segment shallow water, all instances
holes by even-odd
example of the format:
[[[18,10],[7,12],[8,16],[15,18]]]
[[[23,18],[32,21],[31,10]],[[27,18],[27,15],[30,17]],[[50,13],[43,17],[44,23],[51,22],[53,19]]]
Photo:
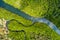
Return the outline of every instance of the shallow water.
[[[24,18],[25,18],[32,21],[33,22],[41,22],[46,24],[57,33],[60,35],[60,31],[55,24],[54,24],[45,18],[35,18],[31,16],[30,16],[25,13],[21,11],[16,8],[15,8],[12,6],[6,3],[5,3],[1,0],[0,0],[0,4],[1,2],[0,7],[1,7],[14,13],[15,14],[16,14],[23,17]]]

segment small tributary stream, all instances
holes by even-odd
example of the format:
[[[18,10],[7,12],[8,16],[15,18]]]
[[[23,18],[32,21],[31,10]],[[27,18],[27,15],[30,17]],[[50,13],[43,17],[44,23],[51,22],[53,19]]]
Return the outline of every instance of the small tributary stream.
[[[54,30],[54,31],[60,35],[60,31],[55,24],[54,24],[50,21],[45,18],[36,18],[29,15],[21,11],[16,8],[15,8],[12,6],[4,2],[2,1],[4,0],[0,0],[0,7],[10,11],[10,12],[14,12],[13,13],[23,17],[24,18],[28,20],[31,20],[33,22],[39,22],[47,24],[48,26],[49,27]]]

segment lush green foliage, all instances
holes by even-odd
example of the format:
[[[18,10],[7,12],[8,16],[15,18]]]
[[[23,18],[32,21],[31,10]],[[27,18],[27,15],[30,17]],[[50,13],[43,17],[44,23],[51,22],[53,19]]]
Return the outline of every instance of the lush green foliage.
[[[59,15],[56,20],[56,17],[53,16],[55,11],[57,14],[60,14],[59,1],[60,0],[4,0],[5,2],[15,7],[16,8],[17,8],[23,11],[29,15],[36,17],[45,17],[51,21],[59,27],[60,27],[60,26],[59,22],[60,24],[59,18],[60,20],[60,16]],[[53,30],[48,27],[48,25],[41,23],[35,23],[33,26],[25,27],[19,24],[15,21],[14,21],[10,23],[8,28],[12,29],[13,30],[17,29],[18,30],[25,30],[27,34],[27,40],[31,39],[30,38],[30,36],[31,34],[29,33],[34,32],[37,34],[40,33],[45,35],[45,34],[49,36],[47,37],[51,36],[51,40],[60,40],[60,35],[56,34]],[[0,18],[5,18],[6,20],[15,19],[24,24],[27,25],[28,24],[29,26],[32,22],[23,18],[22,17],[12,13],[13,12],[10,12],[2,8],[0,8]],[[10,37],[16,40],[19,40],[22,34],[22,40],[25,40],[23,38],[24,34],[23,33],[19,33],[11,32],[9,33],[9,37]],[[44,15],[48,14],[47,15],[47,16]],[[54,11],[54,12],[53,13],[53,11]]]

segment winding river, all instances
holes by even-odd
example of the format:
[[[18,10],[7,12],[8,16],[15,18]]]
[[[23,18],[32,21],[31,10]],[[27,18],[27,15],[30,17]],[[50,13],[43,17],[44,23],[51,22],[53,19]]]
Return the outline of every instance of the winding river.
[[[36,18],[29,15],[21,11],[16,8],[15,8],[12,6],[6,3],[2,0],[0,0],[0,7],[10,11],[10,12],[14,12],[13,13],[23,17],[24,18],[31,21],[35,23],[35,22],[39,22],[47,24],[48,26],[49,27],[55,31],[56,33],[60,35],[60,31],[55,24],[54,24],[50,21],[45,18]]]

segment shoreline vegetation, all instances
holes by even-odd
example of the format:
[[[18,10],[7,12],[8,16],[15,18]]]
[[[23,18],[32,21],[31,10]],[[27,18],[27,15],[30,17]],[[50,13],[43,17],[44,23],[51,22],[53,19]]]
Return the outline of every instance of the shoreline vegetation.
[[[50,2],[50,4],[47,5],[46,1],[47,2],[47,0],[45,0],[45,1],[44,0],[42,0],[40,4],[41,4],[41,7],[39,7],[39,5],[36,6],[36,8],[35,8],[35,3],[34,2],[36,2],[36,1],[33,1],[31,0],[31,2],[29,0],[26,0],[29,3],[26,5],[26,3],[23,2],[26,2],[24,0],[22,1],[22,4],[19,4],[19,5],[22,5],[22,6],[17,7],[17,4],[14,3],[20,0],[16,0],[16,1],[14,0],[13,1],[11,0],[10,2],[9,0],[4,0],[7,3],[11,5],[18,8],[18,9],[21,9],[23,11],[29,14],[29,15],[36,17],[38,16],[38,17],[45,17],[45,14],[49,14],[46,16],[47,19],[51,20],[55,24],[58,26],[58,29],[60,27],[60,24],[59,23],[60,23],[59,19],[60,19],[60,16],[56,16],[56,17],[54,17],[56,15],[60,13],[60,11],[57,10],[60,10],[58,7],[58,2],[59,2],[59,0],[56,1],[56,0],[54,0],[52,1],[52,0],[48,1],[48,3]],[[9,25],[9,27],[10,29],[16,29],[17,28],[18,30],[21,30],[22,29],[26,30],[27,33],[27,40],[29,40],[29,35],[30,35],[29,32],[35,32],[36,34],[40,32],[41,34],[45,34],[49,36],[51,36],[52,39],[51,40],[59,40],[59,38],[60,36],[54,32],[53,30],[50,29],[46,24],[43,24],[43,23],[36,23],[36,24],[34,24],[34,26],[32,26],[31,28],[29,27],[29,28],[23,28],[24,26],[21,25],[16,23],[15,21],[14,22],[12,22],[12,24]],[[20,22],[27,25],[27,24],[30,25],[32,22],[23,18],[15,14],[13,14],[12,12],[10,12],[2,8],[0,8],[0,18],[5,18],[6,20],[15,19],[18,20]],[[16,35],[17,33],[16,32],[11,32],[9,33],[9,37],[11,37],[11,38],[16,40],[16,39],[19,40],[20,39],[20,36],[19,35],[25,35],[22,33],[22,34],[18,33],[18,35]],[[46,11],[43,9],[42,8],[44,8],[45,5],[45,9],[46,9]],[[39,2],[37,1],[38,3],[36,3],[37,5],[40,1]],[[41,9],[41,12],[40,12],[40,9]],[[46,4],[43,3],[45,2]],[[52,11],[55,10],[54,12]],[[23,7],[22,9],[21,7]],[[48,7],[50,8],[48,9]],[[28,5],[29,4],[29,6]],[[31,10],[31,9],[33,9]],[[5,11],[3,12],[3,11]],[[54,14],[54,13],[56,13]],[[42,15],[42,14],[44,14]],[[56,19],[56,18],[58,18]],[[13,24],[15,24],[13,25]],[[15,28],[15,27],[17,27]],[[23,27],[21,28],[21,27]],[[13,35],[13,34],[15,34]],[[14,1],[15,1],[15,2]],[[20,1],[21,2],[21,1]],[[43,1],[44,1],[44,2]],[[44,5],[43,4],[44,4]],[[53,5],[52,5],[53,4]],[[24,5],[25,5],[25,6]],[[48,6],[49,5],[49,6]],[[56,5],[57,5],[57,6]],[[31,8],[32,7],[32,8]],[[54,15],[54,16],[53,15]],[[53,17],[53,18],[52,17]],[[16,24],[17,24],[17,25]],[[19,26],[18,25],[19,25]],[[23,36],[22,37],[23,37]],[[23,39],[22,40],[23,40]]]

